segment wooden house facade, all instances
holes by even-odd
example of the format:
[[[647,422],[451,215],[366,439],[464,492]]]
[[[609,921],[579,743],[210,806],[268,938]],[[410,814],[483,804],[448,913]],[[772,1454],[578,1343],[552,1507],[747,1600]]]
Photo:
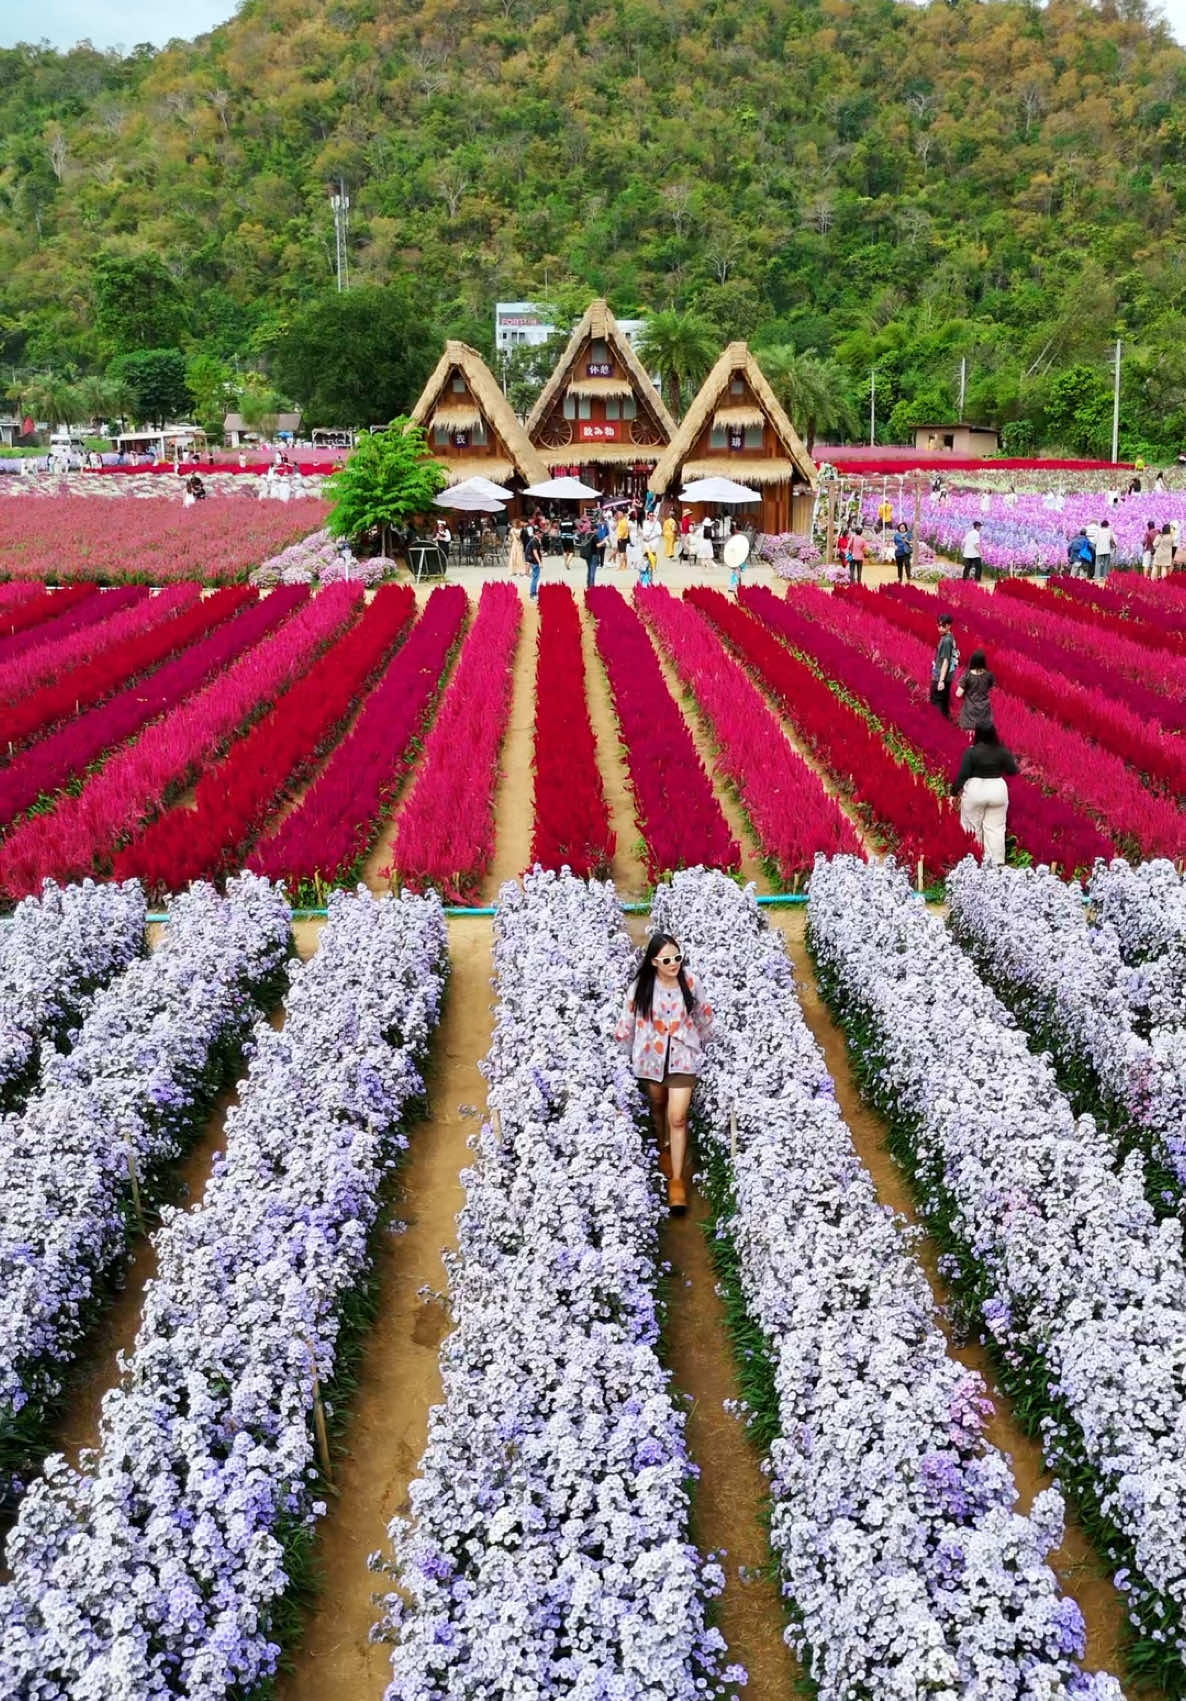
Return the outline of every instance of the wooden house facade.
[[[683,486],[702,477],[723,476],[761,492],[760,510],[751,506],[742,510],[760,531],[772,534],[809,530],[818,477],[816,467],[746,342],[730,343],[709,374],[650,479],[649,487],[657,496],[677,498]]]
[[[607,496],[643,497],[656,464],[675,434],[674,420],[605,301],[594,300],[581,320],[528,418],[526,430],[532,445],[545,462],[550,476],[575,475]]]
[[[446,470],[450,486],[480,474],[498,484],[508,485],[517,478],[524,485],[541,482],[550,475],[482,356],[463,342],[450,340],[412,411],[412,418],[425,429],[431,454]]]

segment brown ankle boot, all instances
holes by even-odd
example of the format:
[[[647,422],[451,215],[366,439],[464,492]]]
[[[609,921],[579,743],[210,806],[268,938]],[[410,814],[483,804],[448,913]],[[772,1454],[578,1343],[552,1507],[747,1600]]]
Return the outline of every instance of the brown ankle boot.
[[[672,1176],[672,1166],[670,1148],[661,1148],[659,1154],[659,1166],[662,1174],[666,1179],[670,1180]]]
[[[668,1183],[668,1190],[669,1208],[672,1214],[683,1214],[687,1208],[687,1194],[685,1184],[681,1177],[672,1177]]]

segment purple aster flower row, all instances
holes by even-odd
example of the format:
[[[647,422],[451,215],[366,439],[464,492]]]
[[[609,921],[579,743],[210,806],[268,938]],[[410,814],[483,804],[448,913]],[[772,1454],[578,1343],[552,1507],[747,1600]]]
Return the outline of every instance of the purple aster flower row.
[[[990,1404],[981,1377],[951,1359],[935,1319],[932,1295],[900,1220],[880,1204],[841,1115],[823,1058],[803,1018],[782,940],[765,926],[752,896],[718,872],[679,873],[656,893],[652,921],[681,940],[713,998],[715,1031],[697,1094],[697,1128],[731,1176],[732,1212],[717,1223],[735,1246],[748,1311],[763,1333],[774,1371],[781,1428],[767,1463],[773,1506],[771,1534],[795,1624],[793,1641],[824,1701],[845,1701],[854,1693],[916,1700],[942,1693],[1051,1701],[1074,1694],[1121,1701],[1115,1678],[1082,1674],[1085,1630],[1077,1604],[1062,1595],[1045,1556],[1062,1537],[1063,1504],[1053,1489],[1039,1495],[1028,1518],[1014,1511],[1017,1492],[1008,1461],[983,1435]]]
[[[0,1118],[0,1289],[7,1303],[0,1310],[0,1437],[22,1416],[21,1431],[56,1398],[96,1303],[126,1257],[131,1221],[132,1165],[147,1197],[162,1166],[180,1154],[259,1013],[252,999],[278,980],[287,955],[291,924],[283,889],[252,875],[230,882],[224,899],[211,886],[197,885],[174,901],[171,925],[159,950],[133,962],[113,983],[96,994],[69,1053],[45,1052],[37,1088],[23,1110]],[[0,1495],[12,1494],[24,1451],[20,1438],[0,1453]]]
[[[312,1422],[315,1369],[324,1387],[334,1375],[343,1305],[366,1271],[384,1181],[406,1141],[402,1126],[409,1103],[423,1091],[417,1066],[440,1015],[448,941],[438,900],[333,893],[319,949],[306,965],[293,965],[283,1030],[259,1023],[251,1066],[226,1123],[226,1143],[200,1204],[187,1213],[169,1210],[156,1240],[158,1273],[147,1285],[141,1327],[121,1385],[104,1400],[100,1446],[76,1471],[56,1457],[25,1496],[7,1551],[12,1580],[0,1590],[0,1693],[38,1701],[160,1701],[169,1696],[204,1701],[247,1693],[276,1669],[273,1609],[288,1587],[291,1537],[326,1510],[319,1498]]]
[[[1150,1030],[1172,1030],[1183,1021],[1182,990],[1186,985],[1186,882],[1169,860],[1157,859],[1133,865],[1121,860],[1097,864],[1087,887],[1092,908],[1099,921],[1111,929],[1126,966],[1134,972],[1128,988],[1134,1007]]]
[[[952,928],[1011,1010],[1041,1044],[1049,1044],[1059,1063],[1073,1070],[1088,1069],[1093,1090],[1103,1095],[1103,1109],[1123,1141],[1129,1135],[1148,1157],[1152,1170],[1178,1200],[1186,1183],[1186,1032],[1181,1019],[1180,988],[1165,983],[1155,964],[1130,966],[1125,960],[1117,933],[1106,920],[1090,918],[1080,886],[1060,879],[1045,867],[1021,869],[981,865],[969,858],[949,875],[947,887]],[[1105,880],[1116,890],[1120,877],[1099,864]]]
[[[1144,1193],[1141,1161],[1135,1152],[1117,1166],[1111,1144],[1087,1115],[1076,1120],[1046,1057],[1037,1055],[940,921],[915,901],[903,871],[839,858],[817,864],[810,887],[809,920],[820,971],[865,1059],[871,1088],[908,1139],[924,1208],[942,1222],[959,1249],[957,1277],[973,1285],[1008,1383],[1040,1414],[1046,1460],[1073,1480],[1095,1522],[1139,1633],[1134,1657],[1174,1687],[1183,1679],[1186,1523],[1186,1274],[1179,1221],[1157,1221]]]
[[[92,881],[64,887],[46,880],[41,895],[24,899],[0,930],[0,1110],[12,1110],[22,1102],[34,1078],[42,1048],[62,1046],[84,1014],[93,993],[108,982],[144,950],[145,900],[137,884],[97,884]]]
[[[454,1329],[441,1348],[444,1401],[434,1410],[408,1517],[391,1528],[399,1596],[389,1596],[380,1634],[395,1642],[389,1701],[441,1701],[466,1695],[489,1701],[686,1701],[729,1694],[745,1674],[724,1666],[723,1639],[706,1625],[705,1602],[723,1583],[718,1563],[701,1559],[688,1538],[690,1464],[684,1430],[655,1347],[659,1186],[639,1128],[640,1095],[612,1033],[634,960],[612,886],[538,871],[500,893],[495,952],[499,1001],[494,1039],[485,1065],[492,1116],[479,1133],[449,1275]]]

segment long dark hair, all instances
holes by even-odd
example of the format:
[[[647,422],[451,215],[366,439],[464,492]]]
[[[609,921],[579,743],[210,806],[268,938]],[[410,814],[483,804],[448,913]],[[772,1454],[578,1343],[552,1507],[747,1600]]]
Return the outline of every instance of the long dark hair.
[[[667,945],[680,950],[678,942],[671,934],[656,933],[650,939],[646,947],[636,980],[634,1002],[636,1014],[649,1019],[652,1013],[654,988],[656,977],[655,959]],[[690,1014],[695,1006],[695,997],[688,982],[684,965],[681,961],[678,977],[686,1010]]]

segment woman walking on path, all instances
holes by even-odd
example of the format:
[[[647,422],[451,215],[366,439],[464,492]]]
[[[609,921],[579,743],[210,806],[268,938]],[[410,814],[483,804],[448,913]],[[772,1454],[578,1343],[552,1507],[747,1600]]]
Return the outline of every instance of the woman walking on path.
[[[1162,579],[1167,576],[1173,565],[1175,545],[1170,524],[1165,523],[1158,534],[1153,548],[1151,564],[1151,575],[1154,580]]]
[[[674,515],[669,511],[663,522],[662,529],[665,560],[674,560],[676,556],[677,527]]]
[[[932,665],[930,696],[931,703],[938,707],[945,718],[950,719],[950,699],[953,676],[960,660],[952,629],[952,616],[945,613],[938,616],[939,639]]]
[[[669,1207],[673,1213],[682,1213],[688,1204],[683,1174],[687,1145],[687,1121],[693,1090],[704,1061],[704,1048],[712,1029],[712,1005],[698,998],[694,979],[686,969],[679,943],[669,934],[655,934],[648,943],[637,976],[629,988],[615,1038],[630,1050],[632,1070],[647,1094],[660,1150],[660,1166],[668,1181]]]
[[[1005,862],[1005,835],[1009,797],[1006,776],[1018,774],[1019,769],[1016,759],[1001,742],[995,728],[982,726],[976,729],[973,742],[965,752],[951,788],[953,795],[960,798],[960,823],[982,848],[983,860],[997,864]]]
[[[510,546],[508,564],[509,573],[513,576],[527,575],[527,567],[524,543],[524,537],[527,529],[525,521],[522,525],[512,525],[510,529]]]
[[[964,730],[974,734],[979,728],[991,728],[994,724],[990,695],[995,682],[994,676],[987,668],[985,651],[978,649],[971,654],[966,671],[955,693],[961,702],[957,724]]]
[[[850,582],[860,584],[863,579],[863,568],[867,550],[867,543],[863,535],[862,527],[858,525],[850,537],[848,548],[850,572]]]

